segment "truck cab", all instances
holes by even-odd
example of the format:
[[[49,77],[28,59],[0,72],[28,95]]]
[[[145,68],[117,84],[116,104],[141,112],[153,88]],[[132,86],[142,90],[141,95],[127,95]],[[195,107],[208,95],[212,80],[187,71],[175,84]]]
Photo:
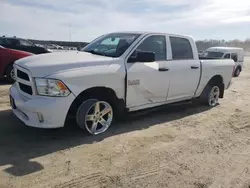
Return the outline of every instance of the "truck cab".
[[[241,71],[242,71],[243,67],[244,57],[244,49],[240,48],[230,47],[213,47],[209,48],[204,52],[200,55],[203,57],[204,60],[204,56],[206,58],[213,58],[232,59],[235,63],[235,69],[234,76],[237,77],[239,76]]]

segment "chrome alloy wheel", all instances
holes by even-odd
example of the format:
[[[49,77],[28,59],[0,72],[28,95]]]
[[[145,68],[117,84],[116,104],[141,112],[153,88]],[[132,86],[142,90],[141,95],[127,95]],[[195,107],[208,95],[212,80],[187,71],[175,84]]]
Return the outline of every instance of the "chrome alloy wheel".
[[[213,86],[209,95],[208,101],[209,105],[209,106],[213,107],[216,106],[217,102],[218,103],[220,92],[220,90],[218,86]]]
[[[90,134],[95,135],[105,132],[108,129],[112,122],[113,118],[113,110],[110,104],[104,101],[96,101],[88,109],[84,119],[85,119],[85,127]]]

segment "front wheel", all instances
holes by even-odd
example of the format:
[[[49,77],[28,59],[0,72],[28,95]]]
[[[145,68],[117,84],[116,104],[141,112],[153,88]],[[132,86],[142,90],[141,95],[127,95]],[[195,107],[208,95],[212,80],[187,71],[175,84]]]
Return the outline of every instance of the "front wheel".
[[[80,128],[89,131],[87,132],[93,135],[97,135],[100,134],[104,132],[109,128],[113,121],[113,109],[109,102],[105,101],[101,101],[97,99],[89,99],[85,101],[79,106],[79,107],[76,114],[76,119],[77,123]]]

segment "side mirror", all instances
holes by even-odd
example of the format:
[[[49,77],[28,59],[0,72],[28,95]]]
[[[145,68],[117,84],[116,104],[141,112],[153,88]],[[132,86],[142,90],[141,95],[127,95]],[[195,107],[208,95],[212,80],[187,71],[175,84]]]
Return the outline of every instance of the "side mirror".
[[[128,63],[141,62],[154,62],[155,60],[155,54],[154,52],[146,51],[135,51],[130,57],[128,60]]]

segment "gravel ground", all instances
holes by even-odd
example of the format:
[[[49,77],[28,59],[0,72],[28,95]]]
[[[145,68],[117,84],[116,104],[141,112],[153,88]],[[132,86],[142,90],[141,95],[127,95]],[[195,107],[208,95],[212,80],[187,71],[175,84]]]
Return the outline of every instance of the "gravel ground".
[[[220,101],[220,105],[212,109],[192,104],[187,104],[180,106],[172,106],[153,112],[131,118],[126,122],[113,125],[108,132],[98,136],[89,136],[73,126],[66,128],[54,130],[45,130],[26,127],[16,118],[11,113],[8,100],[8,92],[9,86],[2,82],[0,86],[0,188],[13,187],[29,187],[40,188],[53,187],[57,188],[90,187],[101,188],[124,187],[141,187],[198,188],[250,188],[250,182],[250,72],[250,57],[246,57],[244,70],[239,78],[234,78],[232,87],[226,91],[224,99]]]

